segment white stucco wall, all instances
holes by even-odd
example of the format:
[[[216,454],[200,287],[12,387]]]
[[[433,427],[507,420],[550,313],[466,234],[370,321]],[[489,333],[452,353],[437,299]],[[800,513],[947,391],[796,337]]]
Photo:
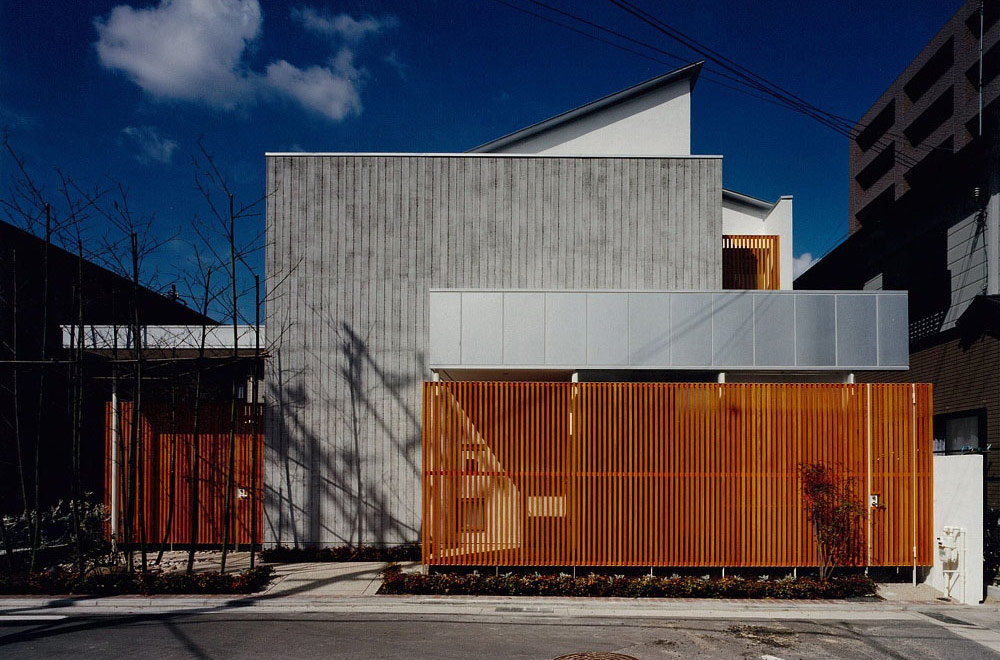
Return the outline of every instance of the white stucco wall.
[[[723,234],[774,235],[779,235],[780,259],[780,289],[791,290],[793,286],[793,201],[791,196],[783,196],[768,210],[759,205],[743,201],[733,196],[724,194],[722,204]]]
[[[579,155],[625,156],[674,156],[691,154],[690,135],[691,114],[690,109],[690,81],[685,79],[630,100],[590,114],[494,150],[498,153],[541,154],[574,156]]]
[[[955,456],[935,456],[933,460],[934,516],[934,538],[942,536],[944,526],[955,526],[965,528],[965,578],[953,578],[951,596],[964,604],[977,604],[983,599],[984,585],[983,571],[984,551],[984,527],[983,457],[979,455],[959,455]],[[935,541],[934,563],[925,582],[944,593],[946,589],[945,576],[942,571],[942,564]],[[960,554],[959,565],[961,569],[962,559]]]

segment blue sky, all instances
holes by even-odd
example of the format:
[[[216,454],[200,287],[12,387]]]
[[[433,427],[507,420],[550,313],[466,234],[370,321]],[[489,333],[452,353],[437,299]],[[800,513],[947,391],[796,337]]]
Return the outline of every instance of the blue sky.
[[[57,166],[83,184],[125,183],[134,209],[155,216],[156,232],[172,239],[148,267],[163,288],[190,266],[191,218],[207,211],[195,187],[191,162],[200,136],[241,199],[249,201],[263,195],[265,151],[461,151],[699,58],[606,1],[548,3],[681,56],[658,62],[600,43],[515,10],[495,0],[398,2],[259,2],[255,0],[158,0],[131,2],[0,2],[0,120],[37,177],[53,190],[50,172]],[[685,33],[830,112],[853,118],[860,116],[961,4],[957,0],[770,2],[642,2],[643,7]],[[800,114],[715,84],[703,75],[693,95],[692,151],[723,156],[724,186],[769,200],[788,194],[795,196],[795,254],[820,255],[847,232],[847,139]],[[0,172],[5,188],[13,177],[12,162],[4,158]],[[250,237],[264,220],[247,219],[241,235]],[[542,13],[530,0],[503,0]],[[249,265],[263,273],[262,255],[256,254]],[[92,231],[104,231],[97,219]]]

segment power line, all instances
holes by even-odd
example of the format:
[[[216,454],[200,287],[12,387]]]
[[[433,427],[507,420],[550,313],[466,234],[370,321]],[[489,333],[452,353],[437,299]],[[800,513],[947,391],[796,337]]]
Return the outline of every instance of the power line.
[[[727,68],[733,73],[728,73],[705,66],[703,77],[710,82],[766,102],[804,114],[843,136],[854,139],[856,131],[863,130],[866,126],[858,122],[851,126],[850,120],[821,109],[770,82],[704,45],[692,40],[694,45],[686,43],[683,39],[678,39],[682,44],[714,62],[719,58],[733,63]],[[524,0],[540,8],[678,61],[688,63],[690,59],[662,49],[646,42],[559,8],[538,0]],[[597,41],[653,61],[669,64],[660,59],[582,30],[548,16],[524,8],[503,0],[493,0],[498,3]],[[898,151],[893,151],[894,162],[910,167],[916,164],[916,160]],[[869,149],[877,154],[885,150],[892,141],[882,137]],[[659,21],[647,13],[643,21],[649,23]],[[767,88],[768,83],[777,88],[779,93]],[[655,26],[662,32],[671,26]],[[744,69],[747,73],[740,72],[739,68]],[[721,78],[732,83],[722,82]],[[755,92],[763,92],[766,96]]]

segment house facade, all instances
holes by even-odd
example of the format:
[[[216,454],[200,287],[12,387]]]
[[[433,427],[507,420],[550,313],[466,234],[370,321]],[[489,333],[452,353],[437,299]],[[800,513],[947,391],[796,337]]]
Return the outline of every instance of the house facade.
[[[840,465],[859,483],[858,494],[891,493],[892,508],[866,516],[866,560],[873,565],[929,565],[929,387],[912,385],[866,388],[853,384],[859,371],[907,369],[905,292],[799,292],[791,290],[792,200],[763,201],[722,188],[722,157],[690,154],[690,98],[701,64],[686,66],[461,154],[268,154],[268,343],[265,544],[393,544],[422,541],[426,563],[530,565],[810,565],[816,558],[797,500],[796,466],[815,460]],[[875,469],[882,451],[911,460],[895,477]]]

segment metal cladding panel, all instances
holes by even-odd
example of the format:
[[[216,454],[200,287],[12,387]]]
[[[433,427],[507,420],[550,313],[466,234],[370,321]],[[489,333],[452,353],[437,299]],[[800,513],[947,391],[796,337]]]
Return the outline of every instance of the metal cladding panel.
[[[461,317],[462,307],[461,292],[444,292],[439,295],[432,296],[429,301],[429,312],[432,318],[439,319],[429,333],[429,355],[431,363],[445,363],[460,362],[462,358],[462,321]]]
[[[540,293],[504,293],[503,298],[503,355],[505,364],[520,365],[542,364],[545,360],[545,296]]]
[[[586,319],[587,299],[585,293],[552,293],[546,295],[545,312],[546,327],[545,332],[545,365],[559,365],[587,363],[587,336]]]
[[[906,293],[880,292],[718,291],[714,292],[622,291],[502,291],[468,290],[460,291],[465,307],[456,311],[450,304],[456,292],[452,290],[431,290],[431,337],[448,335],[436,327],[463,319],[461,349],[456,361],[445,362],[435,359],[445,351],[432,352],[432,369],[491,368],[767,370],[870,370],[908,367]],[[438,304],[437,297],[446,297],[449,304]]]
[[[878,364],[878,343],[870,338],[871,331],[878,328],[878,317],[877,298],[873,296],[837,296],[836,309],[837,326],[836,331],[838,364]]]
[[[683,295],[671,293],[671,361],[670,366],[695,367],[712,364],[712,328],[713,314],[711,293],[692,293]]]
[[[503,295],[498,293],[487,293],[475,294],[463,293],[462,298],[462,358],[464,363],[484,365],[504,363],[503,347],[504,343],[503,332]]]
[[[614,294],[590,293],[587,297],[587,365],[615,365],[625,363],[629,360],[629,319],[628,312],[629,304],[628,297]]]
[[[908,329],[908,299],[904,296],[884,296],[879,298],[878,307],[878,337],[879,365],[885,367],[908,366],[909,362],[909,336],[898,332],[898,327],[904,327]]]
[[[754,293],[754,348],[755,364],[759,367],[793,367],[795,363],[795,323],[788,320],[794,319],[795,297],[776,293]]]
[[[833,366],[837,365],[836,316],[836,296],[827,294],[802,294],[795,299],[795,322],[796,366]]]
[[[628,293],[629,345],[629,363],[638,366],[657,366],[670,363],[670,297],[654,293]]]
[[[753,367],[754,363],[754,331],[753,294],[748,292],[715,294],[713,300],[712,340],[713,344],[713,364]]]

